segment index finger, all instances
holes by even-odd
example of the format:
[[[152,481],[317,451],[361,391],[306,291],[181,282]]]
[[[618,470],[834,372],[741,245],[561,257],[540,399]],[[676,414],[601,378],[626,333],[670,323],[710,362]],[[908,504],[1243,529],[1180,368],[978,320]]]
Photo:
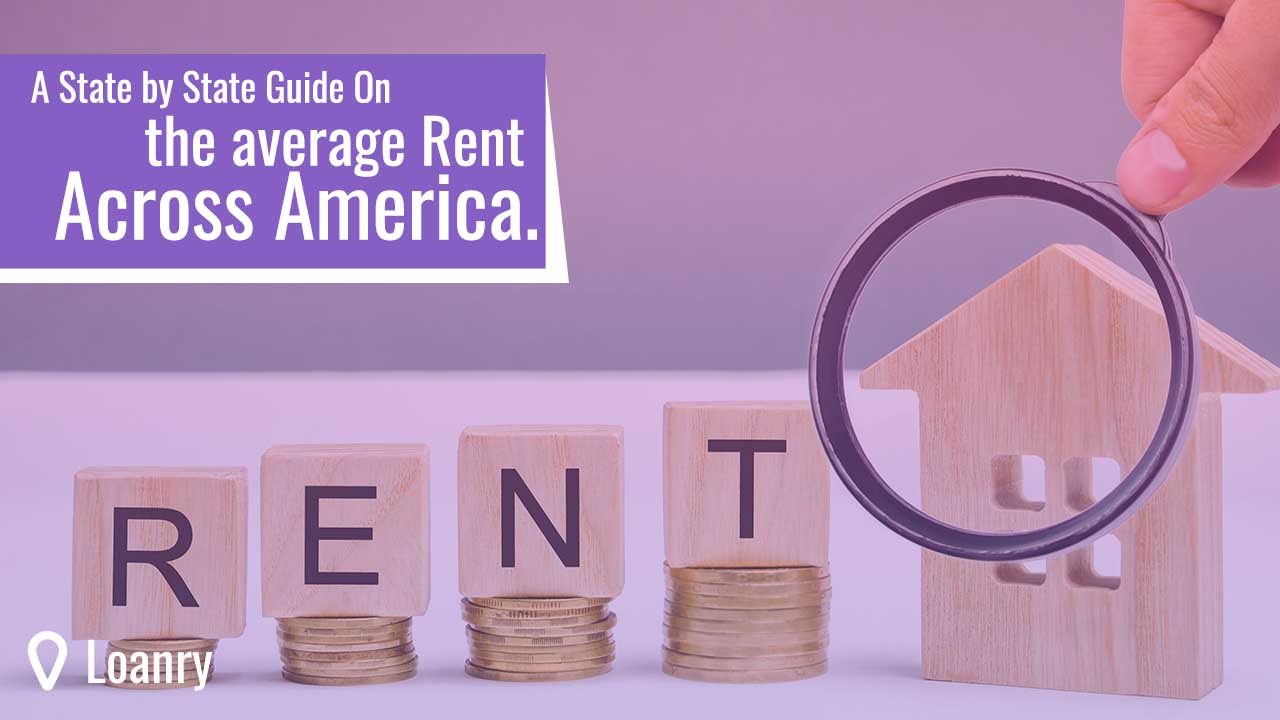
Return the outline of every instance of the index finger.
[[[1198,57],[1208,48],[1219,29],[1232,0],[1127,0],[1125,4],[1121,72],[1123,94],[1129,109],[1139,121],[1145,121],[1156,105],[1195,63]]]

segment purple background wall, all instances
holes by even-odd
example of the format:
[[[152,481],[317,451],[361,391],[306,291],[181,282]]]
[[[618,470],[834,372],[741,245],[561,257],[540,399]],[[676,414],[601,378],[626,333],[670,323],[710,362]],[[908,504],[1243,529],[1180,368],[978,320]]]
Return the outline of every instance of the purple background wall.
[[[942,2],[449,3],[223,2],[6,3],[0,45],[5,52],[172,51],[546,52],[572,281],[569,286],[0,286],[0,369],[163,370],[481,368],[801,368],[816,303],[833,265],[862,227],[901,195],[944,175],[991,165],[1030,166],[1085,179],[1110,178],[1120,150],[1136,127],[1122,103],[1118,79],[1121,3]],[[1092,229],[1051,209],[1013,205],[974,207],[932,226],[890,263],[856,328],[858,365],[887,350],[1049,241],[1104,240]],[[1221,191],[1169,219],[1180,265],[1201,314],[1273,360],[1280,359],[1280,328],[1274,322],[1280,193]]]

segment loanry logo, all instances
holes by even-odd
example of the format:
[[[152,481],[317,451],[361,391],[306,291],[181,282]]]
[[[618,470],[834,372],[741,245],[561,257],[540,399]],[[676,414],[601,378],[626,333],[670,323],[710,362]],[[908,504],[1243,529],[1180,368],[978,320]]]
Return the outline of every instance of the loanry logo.
[[[189,651],[137,651],[129,653],[114,650],[106,655],[105,675],[98,676],[95,666],[95,641],[88,640],[86,654],[86,682],[90,684],[128,684],[137,685],[158,684],[187,686],[193,673],[195,682],[189,685],[197,692],[205,688],[212,665],[212,653]],[[27,653],[35,675],[42,689],[47,692],[53,689],[62,671],[68,656],[68,647],[64,638],[54,631],[46,630],[34,634],[28,644]],[[56,654],[51,667],[46,670],[39,656],[40,646],[46,642],[54,643]]]

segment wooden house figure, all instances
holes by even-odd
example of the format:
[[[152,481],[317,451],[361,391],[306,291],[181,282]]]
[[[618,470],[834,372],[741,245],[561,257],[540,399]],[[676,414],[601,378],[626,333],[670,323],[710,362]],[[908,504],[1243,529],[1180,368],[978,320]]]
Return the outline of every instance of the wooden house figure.
[[[942,520],[969,529],[1008,532],[1038,527],[1072,516],[1105,492],[1093,487],[1094,458],[1111,458],[1126,474],[1149,443],[1167,394],[1170,357],[1167,328],[1153,288],[1084,246],[1058,245],[1045,249],[860,374],[863,389],[913,389],[920,399],[921,509]],[[1024,564],[997,564],[957,559],[924,550],[922,561],[922,665],[927,679],[1198,699],[1221,683],[1223,669],[1222,450],[1220,393],[1260,393],[1280,387],[1280,370],[1201,319],[1202,368],[1196,417],[1186,446],[1162,488],[1113,534],[1120,546],[1119,577],[1096,571],[1092,546],[1049,557],[1039,572]],[[1020,457],[1037,456],[1044,466],[1043,500],[1025,496]]]

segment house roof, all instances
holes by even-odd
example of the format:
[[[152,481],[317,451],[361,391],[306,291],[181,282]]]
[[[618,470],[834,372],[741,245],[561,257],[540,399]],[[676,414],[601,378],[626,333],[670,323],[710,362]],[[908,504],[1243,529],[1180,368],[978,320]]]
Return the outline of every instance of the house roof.
[[[1086,277],[1099,282],[1109,296],[1108,301],[1122,305],[1141,318],[1164,325],[1162,309],[1155,289],[1087,247],[1075,245],[1052,245],[1034,256],[860,373],[859,382],[862,387],[872,389],[913,389],[918,383],[927,382],[928,369],[942,360],[938,355],[947,345],[937,341],[950,325],[962,322],[968,308],[997,301],[1003,293],[1009,295],[1008,306],[1018,308],[1027,307],[1031,313],[1038,312],[1023,293],[1026,287],[1045,288],[1045,293],[1052,292],[1039,275],[1049,272],[1060,275],[1087,273]],[[1280,369],[1225,333],[1202,319],[1198,319],[1202,352],[1201,393],[1261,393],[1280,388]]]

